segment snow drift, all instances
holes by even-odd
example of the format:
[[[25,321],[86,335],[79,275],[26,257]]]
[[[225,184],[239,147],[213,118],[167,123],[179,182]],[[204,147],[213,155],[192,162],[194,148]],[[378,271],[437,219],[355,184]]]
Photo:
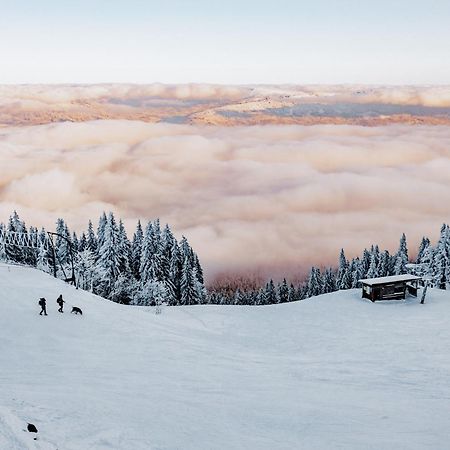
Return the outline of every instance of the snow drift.
[[[445,449],[450,437],[450,356],[450,295],[444,291],[430,290],[425,306],[412,298],[405,301],[372,303],[361,300],[359,290],[333,293],[297,303],[262,307],[237,307],[205,306],[166,308],[161,315],[155,315],[152,308],[130,307],[116,304],[79,290],[36,270],[1,264],[0,272],[0,449],[294,449],[299,448],[312,449]],[[39,317],[37,301],[42,295],[48,299],[48,317]],[[37,442],[24,430],[28,421],[34,423],[39,430]],[[66,301],[64,315],[57,312],[56,298],[61,292]],[[80,306],[85,314],[81,317],[70,314],[70,306]]]

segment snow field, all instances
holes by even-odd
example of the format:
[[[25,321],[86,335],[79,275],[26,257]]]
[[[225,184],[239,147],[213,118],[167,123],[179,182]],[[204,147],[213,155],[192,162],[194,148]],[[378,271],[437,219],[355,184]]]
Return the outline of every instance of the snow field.
[[[261,307],[201,306],[165,308],[160,316],[151,308],[119,305],[74,288],[37,270],[0,264],[0,449],[123,449],[127,450],[218,449],[447,449],[450,436],[450,293],[429,289],[425,306],[411,298],[405,301],[372,303],[361,300],[359,290],[342,291],[295,303]],[[39,440],[22,431],[29,420],[39,428]],[[47,297],[48,317],[39,317],[38,297]],[[56,297],[61,293],[66,301],[64,315],[57,312]],[[82,307],[83,317],[70,314],[71,306]]]

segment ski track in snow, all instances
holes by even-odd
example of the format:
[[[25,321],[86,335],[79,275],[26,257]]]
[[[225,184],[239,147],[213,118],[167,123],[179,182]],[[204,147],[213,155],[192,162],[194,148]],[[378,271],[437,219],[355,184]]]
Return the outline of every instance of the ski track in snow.
[[[72,287],[37,270],[0,264],[0,449],[95,450],[302,449],[448,450],[450,438],[450,293],[430,289],[424,306],[417,299],[373,304],[361,299],[359,290],[334,293],[291,304],[260,307],[206,306],[164,308],[162,314],[155,316],[153,308],[118,305]],[[40,317],[37,302],[42,295],[48,299],[48,317]],[[39,430],[37,442],[25,430],[27,421],[34,423]],[[66,301],[64,314],[57,313],[56,298],[61,292]],[[70,314],[71,306],[82,307],[83,317]]]

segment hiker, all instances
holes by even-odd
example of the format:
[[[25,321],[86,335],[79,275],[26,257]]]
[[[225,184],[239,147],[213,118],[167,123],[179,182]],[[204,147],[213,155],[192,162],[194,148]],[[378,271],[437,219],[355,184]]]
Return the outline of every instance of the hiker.
[[[43,312],[45,316],[47,316],[46,307],[46,299],[41,297],[38,303],[41,307],[41,311],[40,311],[39,315],[42,315]]]
[[[62,294],[60,294],[59,297],[58,297],[56,302],[58,303],[59,307],[58,312],[63,313],[63,305],[65,302],[62,297]]]

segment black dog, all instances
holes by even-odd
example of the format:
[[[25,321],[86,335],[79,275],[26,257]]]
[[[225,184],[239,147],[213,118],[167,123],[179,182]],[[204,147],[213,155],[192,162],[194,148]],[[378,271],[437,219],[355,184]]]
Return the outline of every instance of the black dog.
[[[76,306],[72,307],[72,309],[71,313],[80,314],[82,315],[83,314],[81,309],[78,307],[74,307]]]

